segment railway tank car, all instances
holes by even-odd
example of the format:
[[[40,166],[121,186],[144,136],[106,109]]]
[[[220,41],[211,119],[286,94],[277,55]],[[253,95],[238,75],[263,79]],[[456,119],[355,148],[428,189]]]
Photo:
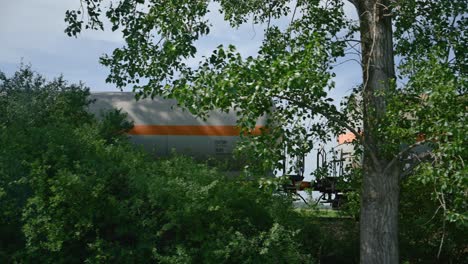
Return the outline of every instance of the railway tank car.
[[[113,109],[120,109],[128,115],[128,119],[134,122],[134,128],[129,131],[130,139],[135,145],[140,145],[145,149],[158,157],[168,156],[173,152],[190,156],[198,160],[229,161],[231,170],[236,166],[238,170],[241,164],[233,164],[233,151],[239,139],[239,130],[236,126],[237,117],[236,112],[232,110],[227,113],[219,111],[211,111],[207,120],[203,120],[178,106],[176,100],[157,97],[153,99],[143,99],[136,101],[133,92],[101,92],[91,94],[91,99],[96,100],[89,108],[90,112],[99,116],[101,112]],[[252,134],[260,134],[262,129],[266,124],[266,116],[259,118]]]

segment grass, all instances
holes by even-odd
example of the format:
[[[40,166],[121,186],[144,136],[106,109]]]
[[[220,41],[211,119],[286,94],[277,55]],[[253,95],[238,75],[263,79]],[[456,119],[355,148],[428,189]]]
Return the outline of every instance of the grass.
[[[296,210],[302,214],[306,215],[307,216],[312,216],[326,218],[348,218],[348,217],[341,214],[340,213],[339,211],[330,209],[322,209],[304,208],[297,208]]]

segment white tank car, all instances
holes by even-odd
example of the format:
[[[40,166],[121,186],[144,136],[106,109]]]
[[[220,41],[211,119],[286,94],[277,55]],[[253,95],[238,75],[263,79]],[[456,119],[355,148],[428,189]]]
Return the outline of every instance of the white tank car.
[[[207,120],[203,120],[177,106],[177,101],[155,97],[153,100],[149,99],[135,100],[134,93],[126,92],[103,92],[91,94],[91,98],[97,100],[89,106],[91,112],[98,115],[103,111],[114,109],[119,109],[128,114],[129,119],[134,122],[134,128],[129,132],[131,141],[158,156],[169,156],[173,151],[202,160],[213,158],[217,160],[231,160],[235,145],[239,140],[239,130],[236,126],[237,117],[235,111],[224,112],[214,111],[210,112]],[[266,116],[258,120],[253,134],[259,134],[266,123]]]

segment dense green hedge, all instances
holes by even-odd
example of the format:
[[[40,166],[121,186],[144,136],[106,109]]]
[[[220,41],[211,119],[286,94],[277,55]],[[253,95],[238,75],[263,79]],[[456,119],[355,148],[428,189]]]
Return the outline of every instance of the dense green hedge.
[[[89,91],[81,85],[69,85],[60,78],[49,83],[26,66],[10,78],[0,75],[0,195],[0,262],[55,263],[148,263],[311,263],[309,249],[299,243],[299,215],[291,208],[291,200],[287,197],[263,191],[253,182],[227,178],[215,169],[195,163],[188,158],[176,157],[166,160],[154,160],[128,143],[122,131],[132,127],[118,111],[109,113],[100,121],[87,113]]]

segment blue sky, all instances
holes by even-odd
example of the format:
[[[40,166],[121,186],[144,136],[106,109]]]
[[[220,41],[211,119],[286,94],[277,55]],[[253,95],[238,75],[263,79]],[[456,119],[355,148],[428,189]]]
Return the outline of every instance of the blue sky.
[[[79,38],[69,38],[63,32],[65,27],[64,14],[67,9],[76,8],[80,1],[46,0],[37,0],[33,1],[27,0],[0,0],[0,35],[3,39],[0,43],[0,69],[8,74],[12,73],[17,69],[20,62],[31,63],[34,69],[49,78],[63,74],[67,80],[74,82],[83,81],[94,90],[112,90],[113,86],[104,82],[108,70],[99,64],[98,57],[105,53],[110,53],[114,48],[124,45],[118,33],[108,32],[87,32]]]
[[[125,45],[119,32],[103,31],[86,31],[77,38],[70,38],[63,32],[65,28],[64,16],[65,10],[79,8],[79,0],[0,0],[0,63],[0,70],[10,76],[19,66],[20,62],[31,64],[34,69],[49,78],[63,74],[66,80],[73,82],[82,81],[94,91],[116,91],[115,85],[104,83],[109,69],[99,64],[98,59],[103,54],[110,53],[116,48]],[[234,44],[243,55],[255,55],[263,36],[263,26],[247,24],[236,30],[231,29],[218,12],[216,6],[212,4],[209,18],[213,25],[210,35],[196,43],[199,55],[207,55],[219,44]],[[330,94],[337,99],[360,82],[360,71],[358,63],[350,62],[337,67],[337,89]],[[346,9],[351,10],[351,6],[347,5]],[[190,61],[195,64],[196,58]],[[352,16],[354,12],[349,12]]]

